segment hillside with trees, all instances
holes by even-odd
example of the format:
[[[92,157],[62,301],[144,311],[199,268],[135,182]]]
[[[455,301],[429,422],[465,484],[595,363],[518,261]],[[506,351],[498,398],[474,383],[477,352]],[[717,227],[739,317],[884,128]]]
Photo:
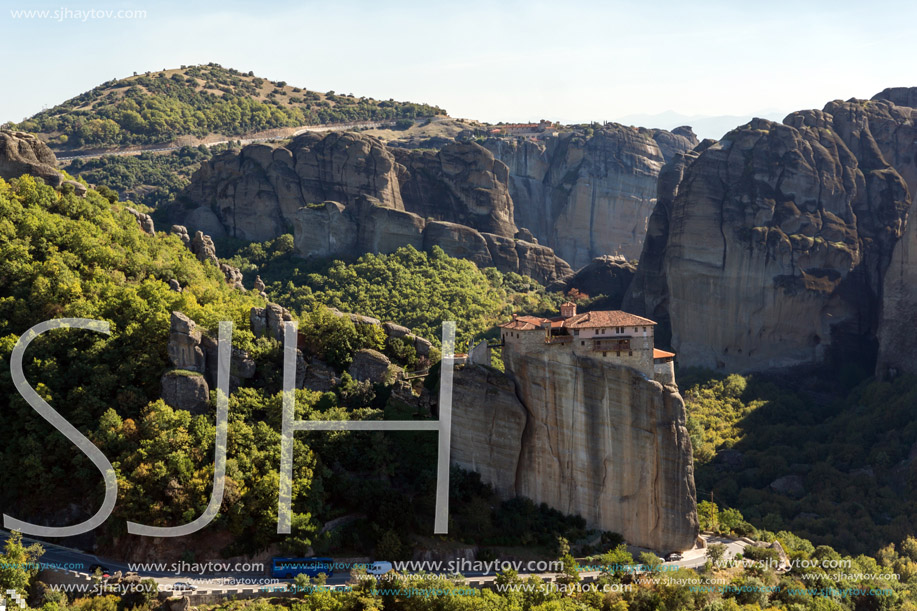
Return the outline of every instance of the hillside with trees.
[[[266,302],[257,292],[232,289],[215,264],[198,260],[177,236],[159,232],[149,236],[110,190],[89,190],[85,197],[53,189],[28,176],[0,183],[0,358],[7,363],[18,337],[31,326],[55,317],[90,318],[110,322],[111,334],[58,330],[39,337],[29,346],[24,365],[27,381],[110,458],[119,480],[119,500],[113,516],[97,533],[100,549],[114,551],[124,545],[124,520],[163,526],[186,522],[201,513],[209,500],[215,430],[212,413],[195,415],[166,405],[160,398],[159,377],[167,369],[171,311],[182,311],[213,337],[219,320],[234,322],[233,346],[246,352],[255,363],[256,375],[231,395],[225,507],[211,528],[229,536],[228,544],[211,552],[254,552],[275,544],[300,555],[310,545],[321,551],[377,552],[394,559],[410,554],[415,536],[432,532],[437,438],[425,433],[310,433],[296,436],[293,537],[276,535],[276,496],[279,464],[282,345],[272,337],[254,337],[249,322],[249,310]],[[331,264],[320,300],[277,290],[299,323],[309,358],[325,359],[339,380],[328,390],[297,390],[297,417],[321,419],[404,419],[433,417],[395,394],[391,383],[358,382],[346,372],[353,353],[363,348],[381,351],[397,365],[411,368],[419,361],[413,347],[386,341],[378,330],[332,314],[321,302],[360,307],[364,293],[379,286],[398,289],[394,276],[406,276],[408,285],[422,277],[442,291],[439,308],[406,323],[432,334],[445,316],[456,320],[460,329],[480,330],[522,298],[508,285],[492,296],[480,291],[481,283],[498,281],[464,261],[406,250],[386,258]],[[61,508],[47,499],[60,499],[75,516],[91,514],[101,498],[97,469],[45,421],[15,391],[9,368],[0,371],[0,394],[9,398],[9,408],[0,411],[0,424],[9,436],[0,453],[0,501],[8,514],[52,520]],[[583,521],[523,501],[502,502],[476,476],[455,471],[453,481],[455,540],[494,545],[508,544],[507,533],[523,529],[532,545],[550,546],[558,534],[576,540],[585,536]],[[410,301],[395,301],[382,315],[422,309],[423,292]],[[344,528],[318,534],[326,521],[353,514],[364,515]],[[372,272],[378,277],[346,291],[342,279]],[[283,258],[283,244],[270,246],[265,257]],[[244,252],[257,259],[257,244]],[[371,515],[361,514],[366,506],[379,508]],[[174,279],[182,292],[169,288]]]
[[[169,143],[183,136],[202,138],[209,135],[220,135],[228,138],[280,128],[366,121],[405,120],[446,114],[443,109],[426,104],[391,100],[378,100],[330,91],[322,93],[290,85],[283,81],[272,81],[213,63],[146,73],[109,81],[13,126],[17,129],[38,134],[56,151],[79,148],[111,148],[124,146]]]

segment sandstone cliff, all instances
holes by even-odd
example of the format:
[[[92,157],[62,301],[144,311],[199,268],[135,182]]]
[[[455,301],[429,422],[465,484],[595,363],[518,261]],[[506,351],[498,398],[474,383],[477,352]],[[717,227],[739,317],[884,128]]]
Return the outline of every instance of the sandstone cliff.
[[[173,220],[216,237],[227,235],[260,242],[293,231],[298,252],[304,256],[356,256],[365,252],[386,253],[405,245],[427,250],[438,245],[449,255],[473,260],[476,264],[526,274],[546,283],[565,280],[573,271],[547,247],[515,238],[518,232],[515,226],[506,166],[478,144],[451,143],[438,152],[390,150],[376,138],[352,133],[334,133],[323,137],[312,133],[297,137],[287,146],[256,144],[217,157],[200,167],[183,196],[198,206]]]
[[[530,229],[540,243],[550,246],[575,269],[586,265],[595,257],[607,254],[620,254],[631,260],[639,256],[647,221],[654,207],[657,176],[665,161],[675,154],[692,148],[698,142],[688,127],[670,132],[608,124],[587,137],[583,132],[567,132],[538,141],[498,138],[487,140],[484,145],[509,167],[510,193],[514,202],[516,225]]]
[[[883,283],[897,242],[903,233],[913,191],[915,150],[914,111],[884,99],[829,102],[824,109],[791,113],[782,124],[757,119],[727,134],[721,141],[695,153],[674,158],[659,184],[659,201],[626,308],[656,319],[670,319],[673,345],[681,363],[732,370],[750,370],[827,362],[857,362],[870,367],[875,361]],[[889,98],[908,99],[900,91]],[[896,258],[908,259],[900,248]]]
[[[630,543],[661,551],[683,550],[693,547],[698,531],[692,450],[686,424],[684,404],[675,387],[665,387],[640,375],[636,370],[548,348],[521,354],[507,349],[504,358],[511,378],[475,366],[456,372],[453,435],[453,462],[464,468],[478,471],[503,497],[524,496],[567,513],[582,515],[590,526],[620,533]]]
[[[895,246],[882,288],[882,299],[878,333],[879,346],[875,373],[882,378],[893,377],[899,373],[917,374],[917,335],[914,331],[914,323],[917,318],[917,212],[911,205],[904,234]],[[917,121],[917,111],[912,111],[910,125],[896,129],[890,134],[889,143],[904,143],[904,149],[900,146],[888,147],[885,152],[908,186],[912,202],[917,189],[917,131],[914,126]],[[872,100],[887,100],[898,105],[917,108],[917,88],[890,88],[876,95]]]

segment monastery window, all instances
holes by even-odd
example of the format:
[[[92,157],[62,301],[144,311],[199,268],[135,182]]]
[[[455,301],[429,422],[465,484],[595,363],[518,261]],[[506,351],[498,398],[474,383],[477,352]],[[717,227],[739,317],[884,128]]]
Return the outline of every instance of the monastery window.
[[[585,345],[585,341],[581,341],[581,345],[585,346],[583,345]]]
[[[607,352],[603,352],[602,355],[603,357],[607,357]]]

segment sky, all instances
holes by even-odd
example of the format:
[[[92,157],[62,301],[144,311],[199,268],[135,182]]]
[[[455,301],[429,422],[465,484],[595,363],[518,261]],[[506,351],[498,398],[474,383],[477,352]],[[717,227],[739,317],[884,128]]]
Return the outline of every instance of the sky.
[[[18,121],[111,79],[151,70],[212,62],[310,89],[436,104],[451,115],[491,122],[549,119],[567,123],[638,120],[650,127],[673,127],[685,118],[764,116],[777,119],[796,109],[819,108],[832,99],[867,98],[889,86],[917,86],[915,70],[917,2],[696,1],[507,1],[323,0],[243,2],[235,0],[171,1],[0,0],[0,122]],[[137,11],[133,19],[104,11]],[[44,17],[22,11],[50,11]]]

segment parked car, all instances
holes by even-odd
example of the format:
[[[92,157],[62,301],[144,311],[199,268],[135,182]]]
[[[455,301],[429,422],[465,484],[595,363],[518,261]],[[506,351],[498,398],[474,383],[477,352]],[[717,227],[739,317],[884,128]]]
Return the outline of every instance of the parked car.
[[[664,559],[668,562],[678,561],[683,559],[683,555],[679,552],[673,552],[668,554]]]
[[[198,589],[196,585],[185,582],[177,582],[172,585],[172,591],[194,591]]]

